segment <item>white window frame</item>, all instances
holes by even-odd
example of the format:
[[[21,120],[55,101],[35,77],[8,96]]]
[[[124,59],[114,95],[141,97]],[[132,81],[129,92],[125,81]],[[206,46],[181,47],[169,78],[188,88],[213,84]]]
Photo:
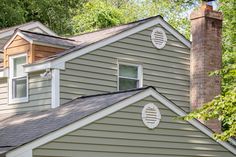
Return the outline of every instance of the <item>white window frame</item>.
[[[9,93],[8,91],[9,97],[9,104],[13,104],[18,103],[28,102],[28,75],[26,72],[25,75],[19,77],[26,77],[26,97],[18,98],[13,98],[13,91],[14,93],[13,84],[13,79],[16,79],[16,77],[14,77],[14,59],[21,57],[26,57],[26,65],[28,62],[28,58],[26,53],[23,54],[11,56],[9,56],[9,80],[8,78],[9,86]]]
[[[117,66],[118,64],[117,69],[117,89],[119,92],[119,78],[127,78],[125,79],[137,80],[138,82],[138,87],[135,88],[139,88],[143,87],[143,69],[141,64],[132,63],[126,62],[119,62],[118,60]],[[122,77],[122,76],[120,77],[119,72],[120,69],[119,68],[120,65],[124,65],[137,67],[137,71],[138,69],[137,74],[138,72],[137,77],[137,79],[132,78],[128,77]]]

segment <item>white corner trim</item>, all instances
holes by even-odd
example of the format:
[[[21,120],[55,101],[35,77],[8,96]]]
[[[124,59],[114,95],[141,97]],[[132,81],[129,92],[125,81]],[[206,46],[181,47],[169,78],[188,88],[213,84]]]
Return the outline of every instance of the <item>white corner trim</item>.
[[[8,77],[8,68],[5,68],[1,70],[0,73],[0,78],[4,78]]]
[[[48,28],[38,21],[35,21],[37,22],[27,24],[23,26],[19,26],[19,27],[10,29],[5,31],[1,33],[0,34],[0,38],[4,38],[5,37],[10,36],[14,33],[15,29],[18,29],[16,28],[24,30],[29,30],[34,28],[38,28],[37,27],[41,29],[45,32],[49,34],[50,35],[58,36],[57,35],[57,34]]]
[[[51,86],[51,108],[55,108],[60,106],[60,70],[58,69],[52,69]]]
[[[62,136],[66,134],[82,127],[102,118],[132,104],[140,100],[149,96],[152,96],[162,103],[164,105],[173,111],[180,116],[184,116],[187,114],[186,113],[164,97],[153,89],[149,88],[144,91],[137,94],[118,103],[104,109],[91,115],[84,118],[63,128],[48,134],[42,137],[24,145],[15,149],[11,151],[6,154],[6,157],[25,157],[23,156],[16,156],[18,155],[25,152],[32,150],[42,145]],[[212,138],[213,138],[212,133],[209,129],[198,121],[196,120],[192,120],[188,122],[190,123],[194,126],[199,129],[207,135]],[[236,149],[231,145],[228,142],[216,141],[234,154],[236,154]]]
[[[188,47],[190,48],[191,47],[191,43],[177,31],[173,28],[160,17],[158,17],[145,23],[137,26],[126,31],[122,32],[118,34],[103,40],[97,42],[81,49],[70,53],[64,56],[58,58],[54,60],[45,62],[44,64],[52,63],[55,64],[59,64],[64,63],[69,60],[79,57],[92,51],[107,45],[111,43],[115,42],[128,36],[136,33],[145,29],[153,26],[159,24],[165,28],[165,29],[171,33],[178,39],[182,42]],[[33,66],[38,66],[36,65],[30,65]]]

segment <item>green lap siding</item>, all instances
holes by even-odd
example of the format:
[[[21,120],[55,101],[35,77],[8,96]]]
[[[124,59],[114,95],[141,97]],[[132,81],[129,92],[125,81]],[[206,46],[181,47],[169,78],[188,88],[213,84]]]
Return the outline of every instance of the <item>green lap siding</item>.
[[[182,156],[191,157],[223,157],[231,157],[235,156],[232,154],[209,137],[185,121],[181,121],[174,119],[178,116],[159,102],[150,97],[129,106],[102,119],[96,121],[82,128],[72,132],[64,136],[52,141],[33,150],[34,157],[64,157],[68,156],[75,157],[94,157],[92,156],[101,157],[152,157],[156,156],[161,157],[178,157]],[[159,107],[162,118],[159,125],[153,130],[147,128],[143,123],[141,117],[141,112],[144,105],[151,102]]]
[[[33,73],[29,75],[29,101],[26,103],[24,103],[8,104],[8,80],[6,79],[0,79],[0,114],[11,114],[32,111],[36,111],[45,110],[50,108],[51,100],[51,80],[47,80],[40,77],[40,73]]]
[[[60,86],[61,84],[61,102],[62,104],[72,99],[82,95],[87,95],[115,91],[117,90],[117,61],[127,62],[141,64],[143,67],[143,86],[155,86],[159,92],[163,94],[185,110],[189,112],[189,62],[190,50],[176,38],[168,32],[166,30],[168,41],[166,45],[163,49],[156,49],[152,44],[150,37],[151,32],[154,27],[152,27],[115,42],[80,57],[67,62],[66,65],[66,70],[61,70]]]

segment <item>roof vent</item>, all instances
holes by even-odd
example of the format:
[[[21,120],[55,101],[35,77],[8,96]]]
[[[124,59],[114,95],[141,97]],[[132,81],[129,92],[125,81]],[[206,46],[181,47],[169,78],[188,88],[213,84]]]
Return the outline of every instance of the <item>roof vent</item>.
[[[161,28],[157,28],[153,29],[151,36],[151,39],[154,46],[159,49],[163,48],[166,44],[167,40],[166,34],[164,30]]]
[[[160,121],[161,117],[161,115],[157,106],[152,103],[148,103],[150,104],[145,105],[142,111],[142,118],[143,122],[148,128],[153,129],[157,127]]]

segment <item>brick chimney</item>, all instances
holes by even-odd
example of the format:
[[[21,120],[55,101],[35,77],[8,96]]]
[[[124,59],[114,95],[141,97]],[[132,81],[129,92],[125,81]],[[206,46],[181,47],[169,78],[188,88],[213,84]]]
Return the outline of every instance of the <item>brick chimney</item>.
[[[214,11],[210,0],[206,1],[203,1],[201,7],[197,10],[192,12],[190,16],[191,22],[192,45],[191,49],[191,53],[190,62],[191,60],[190,69],[190,92],[191,110],[197,109],[206,103],[210,101],[216,96],[220,94],[221,88],[220,82],[220,78],[215,76],[209,76],[209,72],[217,70],[221,68],[221,50],[222,52],[221,43],[222,19],[223,19],[222,12]],[[204,122],[204,123],[215,132],[221,132],[221,123],[217,120],[212,120]]]

